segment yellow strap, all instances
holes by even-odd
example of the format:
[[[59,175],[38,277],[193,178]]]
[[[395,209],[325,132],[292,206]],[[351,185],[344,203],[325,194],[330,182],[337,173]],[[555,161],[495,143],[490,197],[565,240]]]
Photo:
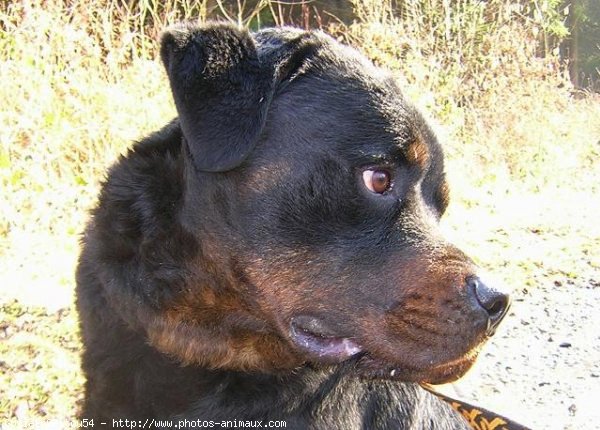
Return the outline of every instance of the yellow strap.
[[[436,391],[429,384],[420,384],[423,388],[446,402],[454,409],[465,419],[472,429],[477,430],[530,430],[529,428],[507,418],[486,409],[475,406],[463,401],[452,398]]]

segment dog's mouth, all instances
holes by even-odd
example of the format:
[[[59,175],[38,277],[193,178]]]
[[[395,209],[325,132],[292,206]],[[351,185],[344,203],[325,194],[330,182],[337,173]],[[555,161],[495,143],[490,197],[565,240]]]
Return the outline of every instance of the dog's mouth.
[[[328,332],[313,319],[300,317],[292,320],[290,333],[293,343],[304,351],[310,357],[324,362],[333,363],[339,363],[359,354],[363,351],[359,345],[349,337],[340,337]]]
[[[363,377],[371,379],[382,379],[433,384],[443,384],[457,380],[467,372],[474,363],[478,352],[477,348],[456,359],[450,359],[434,362],[427,366],[418,366],[408,363],[392,363],[388,360],[381,359],[367,350],[356,341],[350,337],[339,336],[326,329],[316,319],[302,317],[292,319],[290,327],[290,337],[295,346],[304,352],[310,361],[325,364],[333,364],[348,361],[354,361],[357,374]]]

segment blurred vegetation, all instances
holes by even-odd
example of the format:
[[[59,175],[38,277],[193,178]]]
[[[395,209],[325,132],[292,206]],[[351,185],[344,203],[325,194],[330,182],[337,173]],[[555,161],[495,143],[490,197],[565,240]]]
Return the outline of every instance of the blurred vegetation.
[[[596,91],[600,91],[600,2],[596,0],[574,0],[569,3],[567,24],[571,32],[562,45],[563,55],[571,60],[570,69],[573,82],[578,86],[594,88]]]
[[[165,27],[179,20],[227,19],[252,28],[288,24],[321,28],[340,40],[356,46],[377,63],[391,69],[404,84],[408,96],[437,122],[441,140],[445,142],[454,203],[443,224],[450,237],[508,283],[520,287],[533,287],[540,282],[557,282],[558,276],[573,282],[598,277],[600,230],[597,220],[600,177],[600,102],[597,95],[575,90],[557,48],[568,34],[564,5],[556,0],[416,0],[412,1],[372,0],[306,2],[186,0],[25,0],[18,2],[0,2],[0,124],[0,303],[0,370],[0,418],[72,418],[81,392],[76,317],[72,309],[73,273],[79,248],[78,239],[106,168],[135,140],[163,125],[176,115],[165,76],[158,60],[158,35]],[[588,7],[585,19],[594,20]]]

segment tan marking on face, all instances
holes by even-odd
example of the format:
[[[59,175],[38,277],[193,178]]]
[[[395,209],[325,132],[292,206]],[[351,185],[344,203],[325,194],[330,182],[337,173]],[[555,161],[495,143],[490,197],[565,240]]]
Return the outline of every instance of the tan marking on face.
[[[257,279],[251,278],[247,264],[231,261],[227,264],[215,265],[210,256],[222,256],[223,248],[211,247],[207,240],[203,245],[202,258],[188,265],[191,278],[181,293],[165,305],[165,310],[159,311],[147,308],[138,314],[148,337],[149,343],[158,350],[178,360],[185,365],[194,364],[211,368],[244,371],[274,372],[292,369],[302,365],[303,361],[284,336],[272,317],[284,305],[285,293],[275,300],[277,293],[274,287],[283,282],[283,291],[289,283],[283,272],[284,279],[272,280],[260,270],[264,276]],[[219,282],[201,280],[206,272],[214,273]]]
[[[444,210],[448,207],[450,199],[450,194],[448,182],[444,179],[442,183],[439,186],[436,192],[436,199],[441,203],[442,207]]]
[[[473,324],[473,308],[467,294],[465,278],[476,270],[468,260],[463,260],[454,248],[442,246],[438,249],[425,249],[415,252],[412,259],[403,259],[390,276],[396,280],[398,293],[395,300],[384,313],[370,315],[360,318],[360,325],[367,350],[374,356],[386,362],[405,364],[426,373],[438,366],[443,366],[454,361],[476,356],[476,352],[485,338],[485,325],[477,326]],[[423,251],[426,255],[417,255]]]
[[[422,139],[418,138],[406,147],[405,155],[408,162],[421,168],[421,169],[425,169],[429,160],[429,151],[427,146]]]
[[[270,372],[286,369],[292,369],[301,365],[302,361],[298,359],[286,343],[276,335],[251,331],[237,330],[229,330],[219,327],[203,326],[199,324],[191,324],[175,319],[170,319],[158,316],[147,327],[149,342],[160,351],[177,359],[185,365],[194,364],[211,368],[244,371],[259,371]]]

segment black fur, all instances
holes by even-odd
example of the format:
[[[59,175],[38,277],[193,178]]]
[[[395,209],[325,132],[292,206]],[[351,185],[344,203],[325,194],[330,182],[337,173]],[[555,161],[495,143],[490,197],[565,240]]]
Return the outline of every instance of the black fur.
[[[180,118],[138,143],[110,169],[85,236],[77,274],[78,302],[84,347],[83,369],[87,379],[83,417],[111,423],[113,419],[286,420],[288,429],[464,429],[467,424],[445,404],[420,388],[415,382],[443,382],[460,376],[468,366],[456,363],[483,340],[487,321],[471,294],[453,286],[475,270],[470,260],[440,237],[434,225],[448,205],[441,148],[420,115],[403,99],[394,81],[356,53],[321,34],[281,29],[251,34],[225,25],[181,26],[163,35],[161,51]],[[361,354],[317,357],[294,342],[289,327],[308,318],[311,331],[360,344]],[[383,196],[371,193],[362,184],[362,171],[370,166],[390,170],[395,186]],[[432,319],[441,309],[457,321],[452,327],[441,317]],[[389,370],[399,368],[396,378]]]

